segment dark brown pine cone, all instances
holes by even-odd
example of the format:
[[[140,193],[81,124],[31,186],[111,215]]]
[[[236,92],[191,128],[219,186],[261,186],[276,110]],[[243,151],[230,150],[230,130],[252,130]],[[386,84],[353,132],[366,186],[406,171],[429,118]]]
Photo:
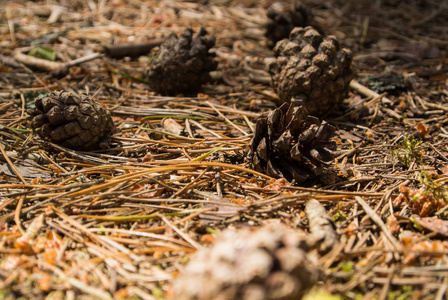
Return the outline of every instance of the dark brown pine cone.
[[[294,300],[300,299],[316,282],[319,274],[317,268],[306,252],[309,246],[305,238],[305,234],[285,227],[276,225],[252,231],[246,228],[237,230],[228,229],[218,236],[213,246],[198,251],[174,282],[174,300],[271,300],[275,299]]]
[[[91,150],[108,147],[110,142],[110,135],[114,130],[114,124],[111,118],[110,112],[99,103],[91,99],[85,94],[81,94],[79,97],[68,92],[60,91],[50,93],[44,98],[36,98],[35,103],[36,109],[28,113],[33,117],[31,121],[31,127],[44,139],[68,148],[80,150]]]
[[[293,101],[289,104],[285,103],[278,108],[270,112],[266,117],[262,117],[257,120],[255,133],[250,145],[252,163],[255,170],[276,178],[284,178],[290,181],[293,179],[298,183],[302,183],[308,180],[317,179],[324,183],[331,181],[328,165],[332,162],[334,157],[332,150],[336,150],[336,143],[329,140],[334,134],[336,128],[324,121],[320,122],[316,117],[310,116],[301,101]]]
[[[316,116],[321,116],[330,110],[336,109],[347,95],[350,82],[353,78],[353,72],[351,67],[352,57],[351,51],[347,49],[341,49],[335,37],[331,36],[323,38],[318,31],[311,27],[302,28],[298,27],[292,30],[289,38],[278,42],[274,50],[276,58],[269,66],[272,84],[280,99],[280,103],[288,102],[294,97],[303,101],[309,113]]]
[[[195,93],[200,89],[202,85],[210,80],[209,72],[216,70],[217,62],[209,51],[215,45],[215,37],[211,36],[206,36],[207,32],[202,27],[198,34],[193,39],[193,33],[192,29],[187,29],[179,37],[175,34],[171,33],[164,43],[162,43],[159,50],[155,53],[148,66],[147,73],[152,88],[159,93],[165,95],[176,95],[180,93],[188,94]]]
[[[265,35],[269,40],[269,46],[274,47],[277,42],[288,37],[292,29],[296,27],[305,27],[310,25],[311,17],[309,9],[304,4],[299,2],[289,3],[283,3],[277,2],[272,4],[267,11],[268,22],[266,24],[266,30]]]

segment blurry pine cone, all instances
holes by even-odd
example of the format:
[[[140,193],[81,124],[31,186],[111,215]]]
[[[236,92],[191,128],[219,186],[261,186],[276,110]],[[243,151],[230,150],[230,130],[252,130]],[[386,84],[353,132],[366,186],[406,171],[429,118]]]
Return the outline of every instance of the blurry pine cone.
[[[289,39],[285,39],[277,43],[275,50],[276,60],[270,63],[269,68],[272,84],[280,99],[280,103],[289,102],[293,96],[303,101],[309,113],[316,116],[321,116],[330,110],[336,109],[347,95],[350,82],[353,78],[353,72],[351,67],[352,57],[351,51],[347,49],[341,49],[335,37],[331,36],[323,38],[313,27],[299,28],[292,29]]]
[[[33,117],[31,121],[31,127],[44,139],[65,147],[78,150],[90,150],[109,147],[110,141],[110,135],[114,129],[114,124],[111,118],[110,112],[99,103],[91,99],[85,94],[81,94],[79,97],[68,92],[61,91],[49,93],[46,98],[36,98],[35,103],[36,109],[28,112]]]
[[[198,91],[204,83],[210,81],[210,77],[209,72],[216,70],[217,62],[209,51],[215,45],[215,36],[206,36],[207,32],[202,27],[198,34],[193,39],[193,33],[192,29],[187,29],[178,37],[175,33],[171,33],[152,58],[147,69],[147,75],[153,89],[163,95],[176,95],[180,93],[190,94]]]
[[[331,181],[328,165],[333,161],[334,157],[332,150],[336,150],[336,143],[330,140],[336,129],[325,121],[320,122],[316,117],[310,116],[301,101],[293,101],[289,104],[285,103],[278,108],[272,111],[265,117],[260,117],[257,121],[254,137],[251,142],[250,147],[250,154],[253,166],[255,170],[276,178],[284,178],[290,181],[293,179],[298,183],[302,183],[308,180],[317,179],[324,183]]]
[[[277,42],[288,37],[292,29],[296,27],[305,27],[310,25],[311,17],[310,12],[304,4],[299,2],[289,3],[283,3],[277,2],[272,4],[267,11],[268,22],[266,24],[266,30],[265,35],[269,40],[269,46],[274,47]]]
[[[176,300],[271,300],[275,299],[290,300],[298,300],[317,282],[318,270],[306,252],[309,246],[305,240],[305,235],[300,236],[300,232],[281,226],[270,226],[255,231],[248,229],[233,230],[229,229],[223,232],[212,247],[198,251],[174,282],[174,294]]]

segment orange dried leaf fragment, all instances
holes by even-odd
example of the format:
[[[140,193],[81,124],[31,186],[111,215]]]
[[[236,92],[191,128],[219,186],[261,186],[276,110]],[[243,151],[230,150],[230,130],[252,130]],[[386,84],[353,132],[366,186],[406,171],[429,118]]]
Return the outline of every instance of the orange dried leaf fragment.
[[[13,270],[17,268],[19,266],[29,260],[24,256],[14,254],[10,254],[12,255],[9,255],[4,259],[2,264],[1,264],[0,268],[4,270]]]
[[[424,186],[416,190],[401,185],[400,189],[400,193],[393,201],[393,207],[399,207],[403,204],[408,204],[413,213],[419,214],[419,216],[424,217],[430,216],[440,209],[447,205],[443,197],[436,196],[433,191],[429,190]]]
[[[47,273],[37,268],[34,268],[32,276],[36,279],[37,284],[42,291],[49,291],[50,289],[51,276]]]
[[[290,186],[291,185],[286,179],[282,178],[278,179],[273,179],[269,182],[270,183],[263,188],[277,191],[283,190],[281,189],[286,186]]]
[[[400,226],[397,219],[394,215],[390,215],[387,219],[387,226],[391,234],[395,234],[399,232],[400,228]]]
[[[428,127],[423,124],[424,123],[418,122],[416,125],[417,130],[420,136],[423,138],[429,133],[429,131]]]
[[[47,233],[46,240],[46,245],[43,256],[44,256],[49,264],[54,264],[57,259],[59,252],[63,245],[63,241],[61,237],[54,231],[51,231]]]
[[[41,214],[32,221],[25,234],[14,241],[14,247],[20,250],[25,253],[31,254],[35,253],[33,249],[33,244],[34,246],[36,242],[35,239],[38,233],[41,229],[43,225],[43,214]]]

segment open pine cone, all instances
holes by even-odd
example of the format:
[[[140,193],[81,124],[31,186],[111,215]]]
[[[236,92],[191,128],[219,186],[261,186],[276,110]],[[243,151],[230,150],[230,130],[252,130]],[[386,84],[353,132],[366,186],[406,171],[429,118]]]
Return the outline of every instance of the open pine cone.
[[[303,101],[309,113],[316,116],[320,116],[332,109],[336,109],[347,95],[350,82],[353,78],[353,72],[351,67],[352,57],[351,51],[347,49],[341,49],[337,40],[334,36],[323,37],[312,27],[301,28],[297,27],[292,30],[289,38],[278,42],[274,49],[276,60],[269,64],[269,70],[272,84],[280,99],[280,103],[289,102],[293,96]]]
[[[332,150],[336,149],[336,142],[328,140],[333,136],[335,131],[334,127],[325,121],[320,122],[316,117],[310,116],[301,101],[293,101],[289,104],[285,103],[278,108],[272,111],[265,117],[260,117],[257,121],[254,137],[251,142],[250,146],[252,163],[255,170],[276,178],[283,177],[290,181],[293,179],[298,183],[302,183],[308,180],[318,179],[322,182],[327,183],[331,181],[330,174],[327,167],[333,160],[334,156]]]
[[[81,94],[79,97],[68,92],[59,91],[50,93],[44,98],[36,98],[35,103],[36,109],[28,112],[33,117],[31,121],[31,127],[44,139],[68,148],[80,150],[91,150],[101,148],[108,148],[110,141],[110,135],[114,129],[114,124],[111,118],[110,112],[99,103],[91,99],[85,94]]]
[[[215,45],[215,37],[206,36],[207,32],[202,27],[198,34],[193,39],[193,33],[192,29],[187,29],[178,37],[175,33],[171,33],[165,41],[161,45],[159,50],[155,53],[148,66],[147,73],[152,88],[159,93],[165,95],[176,95],[180,93],[190,94],[198,91],[204,83],[210,81],[210,77],[209,72],[216,70],[217,62],[209,51]]]
[[[266,24],[266,30],[265,35],[269,40],[269,46],[274,47],[277,42],[288,37],[292,29],[296,27],[305,27],[310,25],[310,13],[307,7],[302,2],[286,3],[277,2],[272,4],[267,11],[268,22]]]
[[[253,231],[247,229],[233,230],[229,229],[220,234],[213,246],[198,251],[174,282],[174,300],[271,300],[275,299],[290,300],[298,300],[317,282],[318,270],[306,252],[309,246],[301,232],[277,225]]]

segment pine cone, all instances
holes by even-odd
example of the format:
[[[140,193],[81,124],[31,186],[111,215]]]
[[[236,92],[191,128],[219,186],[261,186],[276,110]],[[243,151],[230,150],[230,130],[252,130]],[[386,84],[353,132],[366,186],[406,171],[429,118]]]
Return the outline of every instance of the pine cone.
[[[86,94],[82,94],[78,97],[68,92],[60,91],[50,93],[44,98],[36,98],[35,103],[36,109],[28,112],[33,117],[31,121],[31,127],[44,139],[68,148],[80,150],[91,150],[101,148],[108,148],[110,136],[114,129],[114,125],[109,111],[98,103],[89,98]]]
[[[223,232],[212,247],[201,250],[194,255],[189,263],[174,282],[174,298],[178,300],[207,300],[211,299],[220,300],[268,300],[272,299],[293,300],[300,299],[317,281],[318,271],[306,253],[308,245],[304,238],[296,231],[279,225],[260,229],[254,232],[248,229],[241,229],[237,231],[229,229]]]
[[[320,122],[316,117],[310,116],[301,101],[297,101],[293,100],[290,104],[285,103],[278,108],[272,111],[265,117],[261,117],[257,121],[254,137],[251,142],[250,147],[251,152],[250,156],[255,170],[276,178],[283,177],[289,181],[293,179],[298,183],[302,183],[308,180],[317,179],[328,184],[330,173],[326,167],[332,162],[334,157],[332,152],[336,147],[336,143],[328,140],[333,136],[335,131],[334,127],[325,121]]]
[[[268,22],[266,24],[266,30],[265,35],[269,40],[269,46],[274,47],[277,42],[288,37],[292,29],[296,27],[305,27],[310,25],[310,13],[308,9],[304,4],[299,2],[291,3],[283,3],[277,2],[272,4],[267,11]]]
[[[207,32],[202,27],[198,34],[193,39],[193,33],[192,29],[187,29],[179,37],[175,34],[171,33],[164,43],[162,43],[159,50],[154,55],[148,66],[147,75],[153,89],[159,93],[165,95],[176,95],[180,93],[190,94],[198,91],[204,83],[210,81],[210,77],[209,72],[215,70],[218,64],[209,51],[215,44],[215,38],[206,36]]]
[[[281,103],[290,101],[292,97],[303,100],[308,112],[313,115],[320,116],[330,110],[336,109],[347,95],[350,82],[353,78],[353,72],[351,68],[352,54],[350,50],[346,49],[341,49],[338,42],[335,37],[331,36],[323,38],[316,30],[311,27],[301,28],[299,27],[292,30],[290,34],[290,38],[278,42],[274,50],[276,58],[269,66],[273,86],[280,99]]]

